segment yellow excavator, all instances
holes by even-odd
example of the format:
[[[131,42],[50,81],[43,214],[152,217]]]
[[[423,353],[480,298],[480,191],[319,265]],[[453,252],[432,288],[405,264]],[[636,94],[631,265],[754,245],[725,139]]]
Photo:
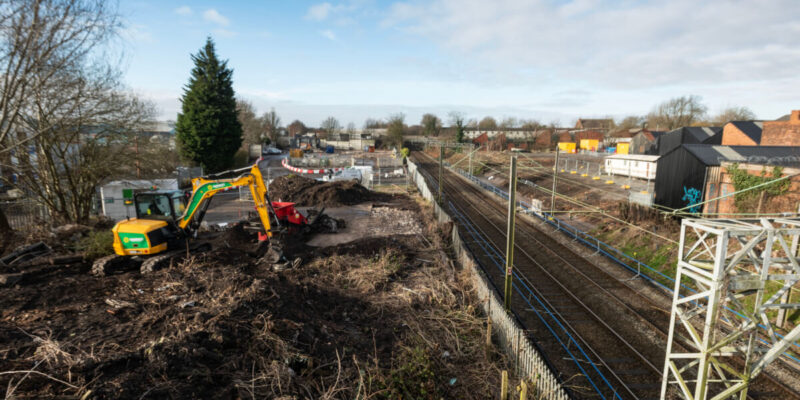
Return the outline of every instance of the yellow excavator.
[[[267,241],[277,232],[294,232],[311,228],[326,220],[329,230],[336,230],[335,222],[319,212],[312,223],[294,208],[294,203],[270,201],[261,172],[257,163],[251,167],[196,178],[192,180],[192,191],[190,195],[182,191],[146,191],[133,194],[136,216],[119,222],[112,228],[114,254],[95,260],[91,272],[96,275],[104,275],[122,270],[133,269],[138,265],[141,272],[146,273],[158,269],[174,259],[186,255],[189,251],[210,250],[210,243],[198,239],[197,233],[212,197],[221,192],[240,187],[249,187],[260,222],[259,241]],[[273,230],[273,220],[277,228]]]

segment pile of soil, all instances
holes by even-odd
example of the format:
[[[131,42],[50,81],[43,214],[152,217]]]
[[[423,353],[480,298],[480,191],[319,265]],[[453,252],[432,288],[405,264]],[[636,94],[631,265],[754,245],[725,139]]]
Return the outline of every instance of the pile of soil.
[[[356,204],[374,199],[373,194],[354,180],[346,181],[324,182],[309,178],[296,175],[287,175],[273,180],[270,185],[270,197],[273,201],[278,200],[296,203],[297,206],[318,207],[330,207]]]
[[[240,225],[219,235],[216,241],[228,243],[165,269],[143,275],[135,271],[98,278],[88,273],[88,263],[47,271],[35,279],[0,288],[0,369],[0,384],[11,398],[147,399],[156,398],[278,398],[282,399],[319,398],[491,398],[499,384],[500,369],[509,368],[504,356],[492,350],[488,355],[483,345],[484,326],[468,275],[454,269],[440,249],[448,247],[427,212],[424,235],[398,235],[307,252],[302,266],[277,272],[244,248],[255,244],[251,234]]]

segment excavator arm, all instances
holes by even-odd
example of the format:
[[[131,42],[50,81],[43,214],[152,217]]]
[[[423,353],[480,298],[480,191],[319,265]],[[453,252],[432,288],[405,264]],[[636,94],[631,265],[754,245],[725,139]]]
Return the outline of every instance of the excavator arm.
[[[266,234],[271,237],[270,204],[265,183],[257,163],[250,167],[224,173],[226,174],[239,172],[243,173],[237,177],[228,179],[213,179],[220,174],[192,179],[193,192],[184,213],[178,221],[178,226],[185,230],[193,230],[203,219],[209,199],[220,192],[234,188],[247,186],[250,190],[255,204],[255,208],[258,214]]]

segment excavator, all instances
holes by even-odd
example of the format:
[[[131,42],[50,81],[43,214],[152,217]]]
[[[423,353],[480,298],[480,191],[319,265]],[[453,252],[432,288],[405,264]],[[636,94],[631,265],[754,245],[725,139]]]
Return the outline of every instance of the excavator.
[[[193,178],[191,195],[180,190],[166,191],[146,191],[135,193],[133,200],[136,216],[119,222],[112,228],[114,254],[96,260],[92,267],[92,273],[99,276],[122,270],[129,270],[139,267],[141,273],[151,272],[193,251],[210,251],[211,243],[198,238],[198,231],[213,196],[224,191],[240,187],[249,187],[261,225],[259,229],[259,241],[270,241],[274,234],[290,234],[302,231],[307,232],[323,225],[330,231],[336,231],[335,222],[320,211],[311,222],[289,202],[271,202],[260,170],[257,163],[251,167]]]

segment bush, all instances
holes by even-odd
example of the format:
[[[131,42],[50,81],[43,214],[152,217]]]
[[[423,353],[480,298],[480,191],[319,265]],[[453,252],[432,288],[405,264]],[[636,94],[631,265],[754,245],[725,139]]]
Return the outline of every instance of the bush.
[[[99,231],[92,231],[86,236],[77,241],[75,245],[75,250],[84,253],[84,258],[90,261],[113,253],[113,233],[109,230],[103,230]]]

